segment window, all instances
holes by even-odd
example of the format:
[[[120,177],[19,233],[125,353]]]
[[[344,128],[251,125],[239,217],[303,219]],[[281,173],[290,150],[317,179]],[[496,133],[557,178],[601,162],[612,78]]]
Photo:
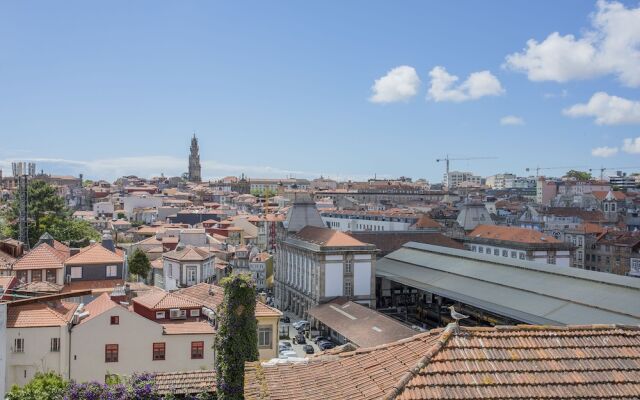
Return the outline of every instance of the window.
[[[190,311],[190,317],[196,317],[200,316],[200,310],[198,309],[193,309],[191,310]]]
[[[51,352],[59,352],[60,350],[60,338],[51,338],[51,348],[50,346]]]
[[[109,363],[110,362],[118,362],[118,344],[106,344],[105,347],[105,362]]]
[[[191,342],[191,359],[203,359],[204,357],[204,342],[202,341],[197,341],[195,342]]]
[[[50,283],[56,283],[56,270],[52,269],[47,269],[46,272],[46,281]]]
[[[16,338],[14,341],[14,350],[12,350],[16,353],[23,353],[24,351],[24,338]]]
[[[270,326],[259,326],[258,329],[258,347],[261,348],[271,348],[272,346],[272,327]]]
[[[344,295],[347,296],[353,296],[353,289],[352,282],[350,281],[345,281],[344,284]]]
[[[42,281],[42,270],[33,270],[31,271],[32,277],[31,281],[34,282],[38,282]]]
[[[494,249],[493,252],[494,256],[499,256],[500,254],[500,250],[498,249]]]
[[[110,319],[110,324],[113,325],[119,325],[119,316],[111,316]]]
[[[508,257],[508,251],[506,250],[502,250],[502,256],[504,257]]]
[[[521,260],[525,260],[525,254],[524,252],[520,252],[519,255],[519,259]]]
[[[478,247],[478,252],[480,253],[484,253],[484,248],[481,246]]]
[[[82,267],[71,267],[70,270],[70,274],[72,279],[78,279],[82,278]]]
[[[517,252],[515,251],[511,251],[511,256],[512,258],[516,258],[517,256]]]
[[[160,312],[156,312],[156,319],[162,319],[166,318],[166,316],[165,311],[158,311]]]
[[[17,273],[17,279],[21,282],[26,283],[28,278],[28,272],[25,270],[18,270]]]
[[[106,266],[106,277],[116,277],[117,275],[117,266],[115,265],[108,265],[110,266]]]
[[[471,249],[471,251],[476,252],[476,246],[472,246]]]
[[[163,342],[159,343],[153,343],[153,359],[154,361],[161,360],[165,360],[165,344],[166,343]]]
[[[347,260],[345,263],[345,273],[352,273],[353,269],[353,262],[351,260]]]

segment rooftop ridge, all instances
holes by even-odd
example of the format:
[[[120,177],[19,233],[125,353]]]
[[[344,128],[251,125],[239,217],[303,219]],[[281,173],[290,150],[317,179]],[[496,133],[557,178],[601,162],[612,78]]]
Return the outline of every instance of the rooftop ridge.
[[[442,348],[444,348],[447,343],[454,333],[458,328],[457,324],[451,322],[444,330],[436,342],[431,348],[410,370],[405,373],[393,387],[389,393],[384,398],[384,400],[392,400],[402,393],[407,384],[415,377],[419,375],[420,372]]]

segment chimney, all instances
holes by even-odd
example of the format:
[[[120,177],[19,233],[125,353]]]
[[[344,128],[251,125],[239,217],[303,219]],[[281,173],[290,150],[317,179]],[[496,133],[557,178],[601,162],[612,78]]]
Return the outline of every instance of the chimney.
[[[101,243],[103,247],[113,252],[115,252],[115,247],[113,238],[111,234],[105,233],[102,237],[102,243]]]
[[[70,248],[70,256],[73,256],[79,253],[80,249],[78,248]]]

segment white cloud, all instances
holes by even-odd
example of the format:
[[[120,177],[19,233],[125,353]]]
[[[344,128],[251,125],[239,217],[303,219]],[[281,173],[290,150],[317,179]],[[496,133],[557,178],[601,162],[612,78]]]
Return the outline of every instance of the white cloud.
[[[625,139],[624,138],[622,150],[630,154],[640,154],[640,137],[636,137],[635,139],[633,138],[629,138]]]
[[[601,125],[634,124],[640,123],[640,102],[634,101],[619,97],[610,95],[603,92],[596,92],[586,104],[577,104],[563,110],[564,114],[571,117],[594,117],[596,124]]]
[[[609,74],[615,75],[625,86],[636,87],[640,86],[640,18],[640,8],[627,8],[619,2],[597,1],[596,11],[591,18],[592,29],[577,38],[572,34],[563,35],[555,31],[541,42],[532,39],[528,40],[525,48],[520,52],[507,55],[504,67],[526,73],[531,81],[550,81],[565,82],[570,80],[587,79]]]
[[[591,152],[592,156],[605,158],[610,157],[618,153],[618,148],[616,147],[610,147],[604,146],[602,147],[598,147],[591,150]]]
[[[516,116],[510,115],[508,116],[502,117],[500,120],[500,124],[503,125],[524,125],[524,120],[521,118]]]
[[[459,102],[477,99],[486,96],[495,96],[503,94],[505,91],[496,77],[488,71],[483,71],[471,73],[466,80],[456,86],[456,84],[459,79],[457,76],[449,74],[443,66],[436,66],[430,71],[431,83],[427,98],[437,102],[446,101]]]
[[[389,71],[386,75],[376,80],[371,88],[373,93],[369,100],[375,103],[388,103],[408,100],[417,94],[421,82],[415,69],[410,66],[399,66]]]

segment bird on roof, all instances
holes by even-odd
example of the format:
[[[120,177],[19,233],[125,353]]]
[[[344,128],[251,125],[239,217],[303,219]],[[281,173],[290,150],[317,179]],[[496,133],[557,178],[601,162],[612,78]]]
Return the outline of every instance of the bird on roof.
[[[450,314],[452,318],[455,322],[455,329],[456,335],[459,331],[459,321],[463,319],[469,318],[469,316],[460,313],[456,311],[454,306],[452,305],[448,307],[450,311]]]

